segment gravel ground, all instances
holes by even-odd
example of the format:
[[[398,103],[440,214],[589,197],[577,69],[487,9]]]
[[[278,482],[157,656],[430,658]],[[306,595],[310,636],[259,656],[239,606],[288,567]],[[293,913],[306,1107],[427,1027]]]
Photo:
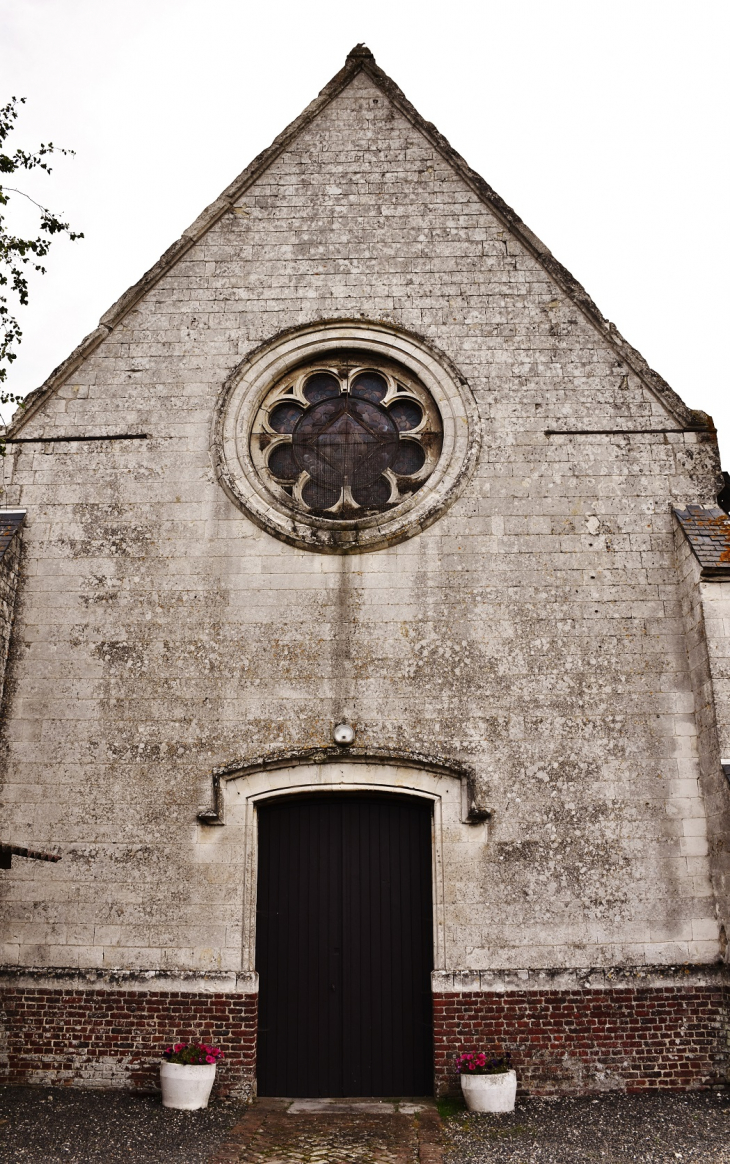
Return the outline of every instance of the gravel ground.
[[[514,1113],[499,1115],[469,1115],[459,1112],[445,1120],[444,1164],[587,1164],[594,1161],[604,1164],[673,1164],[730,1164],[730,1091],[651,1095],[608,1095],[597,1098],[540,1100],[532,1099],[519,1101]]]
[[[136,1163],[158,1164],[205,1164],[239,1116],[241,1105],[220,1103],[198,1112],[183,1112],[164,1109],[158,1097],[131,1094],[127,1092],[56,1088],[0,1087],[0,1161],[4,1164],[98,1164]]]
[[[678,1164],[730,1164],[730,1091],[653,1095],[607,1095],[597,1099],[520,1100],[513,1115],[477,1116],[457,1111],[445,1120],[444,1164]],[[119,1092],[50,1088],[0,1087],[0,1164],[115,1164],[142,1161],[146,1164],[207,1164],[243,1111],[239,1104],[219,1103],[203,1111],[187,1113],[162,1109],[159,1098]]]

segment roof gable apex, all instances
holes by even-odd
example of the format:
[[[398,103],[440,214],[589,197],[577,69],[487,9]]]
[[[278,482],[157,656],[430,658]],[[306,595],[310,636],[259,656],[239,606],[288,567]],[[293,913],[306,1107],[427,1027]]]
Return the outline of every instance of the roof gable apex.
[[[515,212],[461,156],[431,122],[423,118],[392,79],[376,63],[373,54],[364,44],[358,44],[348,55],[344,66],[320,92],[318,96],[243,170],[162,255],[158,261],[103,314],[96,329],[85,337],[65,361],[56,368],[42,385],[28,395],[7,429],[7,436],[14,436],[53,393],[115,328],[143,297],[215,224],[315,118],[362,72],[386,95],[393,105],[421,134],[542,267],[604,339],[649,389],[683,428],[715,430],[711,418],[704,412],[690,409],[671,387],[621,335],[613,324],[604,317],[589,294]]]

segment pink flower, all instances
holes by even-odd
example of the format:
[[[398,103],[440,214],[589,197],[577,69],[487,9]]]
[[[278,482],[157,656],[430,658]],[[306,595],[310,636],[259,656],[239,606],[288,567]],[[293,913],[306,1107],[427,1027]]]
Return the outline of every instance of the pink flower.
[[[207,1054],[206,1057],[206,1063],[209,1064],[214,1064],[216,1061],[215,1056],[211,1055],[212,1054]]]
[[[175,1053],[178,1053],[184,1049],[185,1045],[186,1044],[180,1043],[176,1043],[173,1048]]]

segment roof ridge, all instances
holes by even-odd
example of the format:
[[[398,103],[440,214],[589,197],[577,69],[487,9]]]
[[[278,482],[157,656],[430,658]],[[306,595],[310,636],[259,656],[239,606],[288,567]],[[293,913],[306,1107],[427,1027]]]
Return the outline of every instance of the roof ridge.
[[[378,66],[370,49],[361,42],[349,52],[343,66],[312,101],[203,211],[145,274],[122,295],[101,317],[98,325],[49,376],[43,384],[28,395],[8,427],[9,435],[18,432],[51,394],[112,331],[135,305],[174,265],[233,205],[287,147],[360,72],[365,72],[399,110],[429,141],[481,200],[487,205],[576,305],[585,317],[682,426],[696,425],[715,433],[712,418],[702,411],[690,409],[681,398],[604,316],[586,290],[500,196],[465,160],[431,122],[426,121],[393,80]]]

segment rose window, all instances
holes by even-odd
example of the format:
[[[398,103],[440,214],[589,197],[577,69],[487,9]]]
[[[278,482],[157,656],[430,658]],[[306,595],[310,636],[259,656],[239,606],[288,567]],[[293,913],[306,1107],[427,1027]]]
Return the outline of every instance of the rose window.
[[[394,363],[370,360],[367,353],[336,353],[329,354],[287,375],[267,394],[255,419],[250,444],[252,460],[280,498],[299,510],[337,519],[390,509],[418,491],[434,470],[441,452],[442,430],[440,415],[430,394],[414,375]]]

